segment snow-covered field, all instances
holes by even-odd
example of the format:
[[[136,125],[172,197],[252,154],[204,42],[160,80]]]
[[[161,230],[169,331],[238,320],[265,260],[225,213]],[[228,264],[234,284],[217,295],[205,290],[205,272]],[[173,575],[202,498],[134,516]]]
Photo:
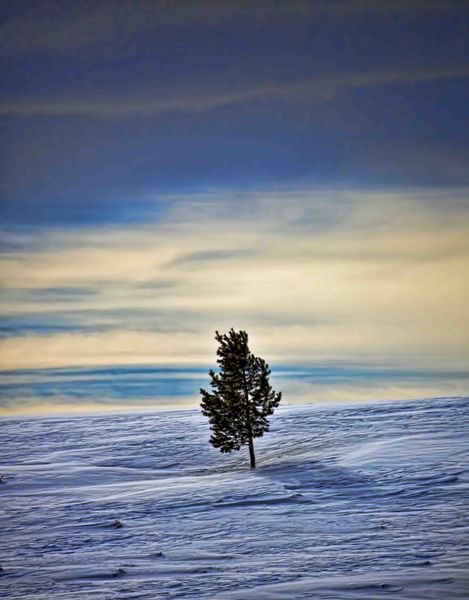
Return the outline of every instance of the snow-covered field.
[[[44,599],[131,598],[321,599],[370,598],[440,599],[469,598],[469,469],[469,399],[456,398],[320,409],[309,406],[278,409],[269,434],[257,443],[258,469],[249,471],[245,452],[223,456],[208,445],[208,424],[197,411],[67,418],[7,419],[0,423],[2,453],[1,552],[0,593],[3,597]]]

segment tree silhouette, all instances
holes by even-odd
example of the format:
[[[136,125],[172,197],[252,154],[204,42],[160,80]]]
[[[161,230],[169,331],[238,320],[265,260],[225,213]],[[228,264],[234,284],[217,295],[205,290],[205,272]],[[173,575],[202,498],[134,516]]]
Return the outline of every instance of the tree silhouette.
[[[219,371],[210,370],[212,393],[201,389],[202,400],[201,405],[202,413],[209,418],[210,428],[212,432],[209,442],[223,453],[240,450],[243,445],[249,444],[250,465],[253,469],[256,464],[253,438],[261,436],[270,429],[268,418],[281,401],[281,393],[274,392],[269,382],[270,368],[262,358],[254,356],[250,351],[248,345],[248,334],[244,331],[235,332],[232,328],[228,334],[220,334],[217,330],[215,338],[220,344],[217,351]]]

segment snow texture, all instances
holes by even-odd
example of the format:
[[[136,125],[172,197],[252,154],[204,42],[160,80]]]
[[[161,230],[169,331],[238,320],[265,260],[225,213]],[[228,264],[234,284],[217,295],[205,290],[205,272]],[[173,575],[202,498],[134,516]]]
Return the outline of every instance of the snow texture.
[[[456,398],[329,408],[293,407],[279,409],[272,421],[272,431],[256,443],[258,468],[250,471],[246,451],[224,456],[209,446],[207,422],[196,410],[149,414],[3,420],[0,424],[2,444],[1,491],[2,550],[0,578],[0,595],[7,598],[56,599],[263,599],[449,599],[469,597],[469,527],[468,510],[469,398]]]

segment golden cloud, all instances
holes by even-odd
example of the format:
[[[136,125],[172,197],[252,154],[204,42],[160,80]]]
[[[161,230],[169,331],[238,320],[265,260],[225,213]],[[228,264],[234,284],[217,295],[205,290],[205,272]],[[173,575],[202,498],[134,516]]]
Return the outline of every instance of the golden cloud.
[[[222,193],[173,199],[167,218],[140,227],[52,233],[39,251],[6,255],[2,265],[5,293],[5,312],[9,315],[74,315],[86,329],[52,335],[27,335],[7,338],[0,342],[3,369],[37,367],[151,363],[158,364],[208,364],[214,357],[213,330],[232,327],[248,329],[257,351],[272,360],[292,363],[334,358],[366,357],[370,362],[391,360],[398,364],[460,368],[467,361],[469,241],[469,220],[460,200],[448,206],[448,196],[404,193],[341,193],[315,191],[286,194],[252,193],[241,199]],[[92,331],[97,312],[107,323],[106,331]],[[53,292],[57,288],[72,290],[66,300]],[[73,296],[73,289],[85,287],[94,293]],[[136,323],[135,316],[145,310],[146,321]],[[161,314],[171,323],[171,327],[161,327]]]

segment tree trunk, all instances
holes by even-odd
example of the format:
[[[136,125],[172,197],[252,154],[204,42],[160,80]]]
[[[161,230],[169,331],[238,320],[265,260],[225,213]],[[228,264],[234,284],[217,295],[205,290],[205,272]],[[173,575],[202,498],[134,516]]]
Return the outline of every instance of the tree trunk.
[[[252,435],[249,435],[249,447],[250,461],[250,465],[251,469],[256,467],[256,463],[254,448],[254,445]]]
[[[251,469],[255,468],[256,464],[252,431],[250,410],[249,405],[249,395],[246,377],[246,373],[243,369],[243,385],[245,397],[246,419],[246,423],[248,431],[249,454],[250,456],[250,465]]]

